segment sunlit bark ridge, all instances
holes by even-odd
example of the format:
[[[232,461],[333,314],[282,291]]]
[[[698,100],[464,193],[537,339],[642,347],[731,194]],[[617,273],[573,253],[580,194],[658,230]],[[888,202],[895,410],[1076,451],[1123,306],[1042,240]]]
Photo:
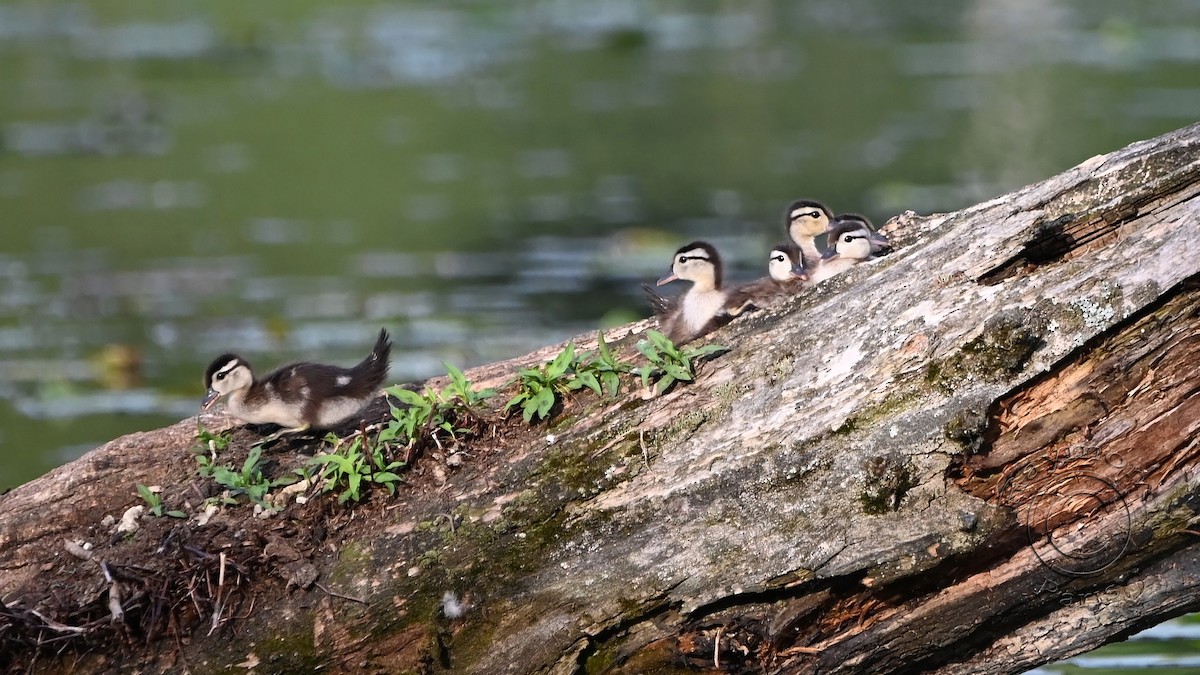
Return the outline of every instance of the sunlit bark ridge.
[[[435,451],[421,458],[395,498],[379,490],[364,504],[342,507],[328,494],[261,520],[244,507],[220,511],[205,525],[154,519],[131,538],[114,537],[100,519],[137,504],[133,483],[184,485],[195,477],[190,455],[196,421],[119,439],[0,498],[0,640],[9,639],[11,665],[94,670],[156,666],[215,672],[237,664],[273,672],[327,670],[497,673],[806,672],[1014,673],[1083,651],[1200,606],[1200,494],[1194,478],[1200,455],[1200,137],[1199,124],[1092,159],[1058,176],[957,213],[927,217],[906,213],[887,224],[898,252],[860,266],[771,311],[740,318],[709,337],[732,350],[702,366],[698,380],[651,399],[627,386],[616,401],[584,394],[568,402],[547,425],[505,424],[496,437],[476,438],[452,463]],[[521,366],[542,362],[562,349],[560,345],[466,373],[479,385],[501,385]],[[196,582],[191,591],[162,606],[146,578],[171,586],[171,573]],[[12,637],[64,638],[72,628],[91,632],[60,655]],[[139,537],[166,543],[140,564],[127,553]],[[609,335],[628,356],[644,321]],[[108,617],[113,586],[122,597],[125,629]],[[155,606],[168,607],[175,621],[147,621]],[[65,583],[87,579],[89,594]]]

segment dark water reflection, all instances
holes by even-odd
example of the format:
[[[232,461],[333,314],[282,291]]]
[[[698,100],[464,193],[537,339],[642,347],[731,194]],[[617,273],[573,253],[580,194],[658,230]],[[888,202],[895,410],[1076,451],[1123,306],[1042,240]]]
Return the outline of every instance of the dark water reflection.
[[[438,374],[443,360],[466,366],[510,356],[577,332],[643,316],[637,284],[660,274],[676,246],[695,238],[713,239],[743,277],[759,273],[766,248],[780,237],[779,212],[795,196],[813,196],[881,220],[903,209],[934,211],[958,208],[1056,172],[1098,153],[1193,122],[1200,107],[1200,2],[1182,0],[1143,5],[1085,0],[893,3],[875,1],[704,3],[633,1],[477,3],[145,3],[0,3],[0,440],[0,487],[18,484],[120,433],[160,426],[196,411],[202,368],[215,353],[233,349],[265,367],[296,357],[349,363],[363,355],[381,324],[397,335],[394,381]]]

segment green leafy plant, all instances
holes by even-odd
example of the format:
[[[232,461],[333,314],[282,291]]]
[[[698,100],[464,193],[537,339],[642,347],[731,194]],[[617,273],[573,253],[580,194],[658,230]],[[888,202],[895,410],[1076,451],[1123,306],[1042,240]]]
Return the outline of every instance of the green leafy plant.
[[[572,392],[587,388],[600,395],[615,396],[619,390],[621,374],[631,372],[634,366],[617,358],[600,333],[598,339],[598,348],[595,352],[587,351],[577,354],[574,343],[569,343],[553,360],[538,367],[519,370],[516,378],[517,392],[505,405],[504,411],[519,407],[526,422],[547,418],[555,403]]]
[[[226,448],[231,441],[231,430],[227,430],[218,434],[215,434],[209,431],[202,425],[198,423],[197,428],[197,432],[195,437],[199,444],[193,451],[203,453],[210,453],[215,457],[216,453]]]
[[[620,381],[620,374],[632,372],[633,364],[618,359],[606,342],[602,330],[598,334],[598,347],[596,352],[587,352],[576,369],[577,374],[582,378],[588,378],[584,383],[598,393],[606,393],[611,397],[615,397],[619,391]],[[588,382],[598,380],[600,386],[593,386]]]
[[[437,398],[441,407],[438,427],[456,440],[462,435],[477,436],[486,434],[489,429],[494,429],[496,421],[488,401],[496,396],[496,390],[492,388],[484,388],[476,391],[471,383],[459,369],[448,363],[444,363],[451,382],[438,393]],[[435,434],[434,441],[439,440]]]
[[[391,422],[380,432],[378,441],[382,443],[398,441],[410,446],[433,424],[438,411],[438,402],[436,397],[421,394],[399,386],[388,388],[387,393],[401,402],[404,407],[391,406]]]
[[[666,391],[678,381],[691,382],[695,376],[695,363],[716,353],[727,352],[728,348],[722,345],[713,344],[696,347],[679,348],[668,338],[658,331],[650,330],[647,334],[647,339],[638,340],[637,349],[651,362],[632,371],[640,376],[644,387],[648,387],[652,379],[656,379],[656,393],[661,394]]]
[[[396,485],[402,480],[396,471],[404,466],[404,462],[387,460],[385,444],[377,443],[372,447],[367,447],[364,442],[367,437],[359,432],[347,442],[331,434],[325,439],[334,445],[332,453],[317,455],[308,461],[309,466],[317,468],[319,476],[325,479],[324,492],[341,489],[338,499],[339,504],[349,500],[360,501],[366,484],[377,484],[385,486],[390,494],[394,494]]]
[[[399,387],[388,388],[388,393],[400,400],[404,407],[391,406],[392,419],[384,429],[380,431],[377,442],[383,444],[397,442],[411,448],[423,438],[427,438],[440,448],[442,437],[455,438],[457,433],[467,430],[456,427],[448,414],[449,408],[441,399],[438,393],[428,390],[423,394]]]
[[[484,406],[487,400],[495,396],[496,392],[494,388],[487,388],[477,391],[473,389],[470,382],[460,370],[451,364],[443,362],[450,379],[450,384],[440,393],[440,399],[447,404],[459,408],[464,408],[474,413]]]
[[[440,448],[444,439],[457,439],[458,435],[468,433],[473,429],[460,425],[478,426],[486,417],[484,409],[487,400],[495,395],[495,390],[488,388],[475,392],[470,382],[457,367],[445,363],[451,384],[439,391],[427,388],[422,394],[400,386],[390,387],[386,392],[400,401],[403,407],[391,406],[392,419],[380,433],[376,442],[388,444],[399,441],[410,448],[426,437]]]
[[[178,510],[164,511],[164,506],[161,501],[161,497],[144,484],[137,483],[136,488],[140,497],[145,501],[151,514],[157,517],[167,516],[177,518],[185,518],[187,514]]]
[[[198,425],[198,430],[195,438],[206,445],[212,445],[217,450],[221,450],[228,446],[231,439],[229,430],[216,434],[209,431],[201,425]]]
[[[229,465],[220,464],[206,455],[198,454],[196,460],[200,467],[199,472],[201,476],[209,477],[229,491],[231,503],[237,503],[237,497],[244,495],[255,503],[267,506],[266,498],[271,488],[276,486],[289,484],[295,480],[287,477],[272,481],[265,477],[262,472],[261,446],[253,446],[240,470],[236,470]]]
[[[574,343],[568,343],[565,349],[551,361],[538,367],[519,370],[516,378],[517,392],[506,404],[504,409],[508,411],[519,406],[522,410],[522,417],[528,424],[535,418],[546,419],[554,405],[562,396],[586,386],[600,392],[600,386],[593,374],[588,373],[589,377],[578,377],[574,369],[578,366]]]

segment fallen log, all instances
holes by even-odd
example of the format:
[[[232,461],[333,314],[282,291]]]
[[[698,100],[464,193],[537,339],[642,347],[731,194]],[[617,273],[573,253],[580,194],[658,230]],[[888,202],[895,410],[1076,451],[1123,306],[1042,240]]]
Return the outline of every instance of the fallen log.
[[[957,213],[924,217],[906,212],[886,225],[898,252],[854,269],[777,308],[740,318],[709,337],[731,350],[701,367],[696,381],[648,398],[628,381],[616,400],[579,393],[542,425],[503,420],[454,450],[433,448],[415,460],[394,496],[376,488],[362,503],[340,504],[328,493],[259,518],[247,505],[200,512],[214,492],[191,459],[198,420],[118,439],[0,498],[0,664],[14,670],[213,670],[522,673],[766,672],[1011,673],[1067,657],[1200,607],[1200,491],[1195,486],[1200,444],[1200,124],[1087,161],[1058,176]],[[189,511],[191,519],[133,518],[139,529],[116,534],[105,520],[141,503],[135,483],[163,485],[162,503]],[[543,363],[563,349],[560,345],[466,373],[479,386],[502,386],[518,368]],[[607,336],[626,356],[649,323],[640,321]],[[304,456],[287,449],[269,453],[268,475],[288,473]],[[244,460],[256,434],[237,428],[225,456]],[[212,415],[198,419],[211,433],[234,428],[232,420]],[[595,348],[594,334],[575,339],[580,348]]]

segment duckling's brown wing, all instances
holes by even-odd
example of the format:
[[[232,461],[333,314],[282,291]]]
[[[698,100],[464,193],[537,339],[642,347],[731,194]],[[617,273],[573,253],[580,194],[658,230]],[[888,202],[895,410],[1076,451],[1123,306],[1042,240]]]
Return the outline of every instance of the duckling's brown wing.
[[[313,369],[320,368],[319,364],[303,363],[293,363],[281,367],[271,372],[255,383],[252,394],[256,398],[268,398],[288,403],[296,403],[305,399],[310,391],[310,373]]]
[[[382,378],[374,376],[366,377],[355,369],[323,364],[309,363],[299,363],[284,367],[272,373],[264,379],[264,384],[277,392],[285,400],[290,402],[305,399],[353,398],[366,399],[374,394]]]
[[[753,308],[762,308],[774,303],[786,294],[779,283],[770,277],[764,277],[742,285],[731,291],[723,308],[724,312],[730,316],[736,316]]]
[[[359,369],[312,363],[295,363],[280,368],[263,378],[259,387],[263,398],[297,408],[300,416],[307,424],[323,428],[330,423],[330,414],[339,418],[344,416],[334,411],[349,411],[368,401],[374,394],[379,383],[377,377],[368,377]]]
[[[656,289],[648,284],[643,283],[642,287],[645,298],[655,315],[662,320],[669,315],[673,313],[677,305],[678,301],[676,297],[670,297],[659,294]]]
[[[304,374],[306,367],[316,364],[294,363],[278,368],[255,382],[250,388],[245,397],[246,403],[252,406],[259,406],[273,401],[291,404],[298,404],[305,399],[303,391],[307,385],[307,380]]]

